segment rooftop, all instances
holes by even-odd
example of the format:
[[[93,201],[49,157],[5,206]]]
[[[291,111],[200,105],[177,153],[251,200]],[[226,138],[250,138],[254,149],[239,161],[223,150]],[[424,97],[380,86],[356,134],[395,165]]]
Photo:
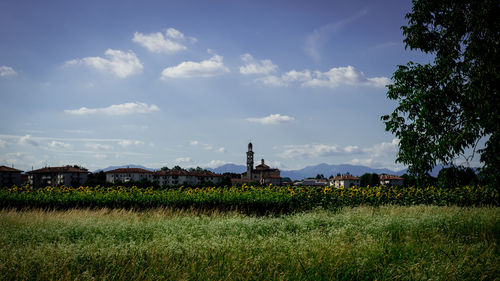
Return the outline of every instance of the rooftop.
[[[30,174],[39,173],[89,173],[89,171],[85,169],[73,167],[74,166],[62,166],[60,167],[47,167],[31,171],[27,172]]]
[[[13,168],[5,166],[0,166],[0,172],[23,172],[23,171]]]

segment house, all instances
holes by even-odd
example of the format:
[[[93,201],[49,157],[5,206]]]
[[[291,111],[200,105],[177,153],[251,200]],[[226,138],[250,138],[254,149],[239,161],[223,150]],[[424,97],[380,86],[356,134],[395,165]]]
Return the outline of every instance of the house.
[[[106,182],[116,183],[133,181],[137,182],[142,181],[152,181],[152,176],[153,172],[144,169],[138,168],[119,168],[105,172],[106,176]]]
[[[272,168],[265,164],[264,159],[261,159],[261,164],[257,165],[254,170],[253,168],[254,162],[254,157],[253,146],[251,142],[248,145],[248,151],[246,152],[247,156],[247,171],[241,174],[241,182],[248,182],[252,181],[257,182],[264,185],[265,184],[280,185],[281,181],[280,170]]]
[[[84,169],[77,166],[71,166],[67,166],[57,167],[46,167],[41,169],[35,170],[28,172],[28,183],[33,187],[58,186],[64,185],[69,186],[79,186],[84,184],[87,180],[89,173],[87,169]]]
[[[333,186],[337,188],[344,187],[346,188],[351,187],[359,187],[360,185],[360,178],[358,177],[353,176],[349,174],[345,174],[347,175],[343,175],[337,176],[335,177],[330,180],[330,186]]]
[[[0,166],[0,188],[3,187],[11,187],[14,185],[20,186],[22,184],[21,175],[23,171],[13,168],[5,166]]]
[[[403,186],[404,180],[403,178],[392,175],[383,174],[379,176],[380,181],[380,185],[391,186]]]
[[[223,176],[209,171],[196,171],[174,170],[168,170],[166,171],[157,171],[152,174],[152,181],[156,183],[161,186],[182,185],[188,185],[192,186],[200,184],[208,183],[217,185],[223,182]]]
[[[325,179],[308,178],[298,182],[294,183],[294,185],[311,186],[327,186],[328,184],[327,180]]]

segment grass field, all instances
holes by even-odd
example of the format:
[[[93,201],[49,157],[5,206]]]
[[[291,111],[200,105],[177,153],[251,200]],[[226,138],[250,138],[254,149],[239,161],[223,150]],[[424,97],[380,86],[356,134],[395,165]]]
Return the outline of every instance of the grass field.
[[[385,280],[494,280],[500,278],[499,240],[500,236],[500,207],[477,207],[473,208],[422,206],[383,206],[378,207],[346,207],[336,211],[315,210],[282,216],[247,216],[232,212],[225,212],[189,210],[155,209],[140,212],[120,209],[48,211],[36,210],[0,210],[0,280],[265,280]]]

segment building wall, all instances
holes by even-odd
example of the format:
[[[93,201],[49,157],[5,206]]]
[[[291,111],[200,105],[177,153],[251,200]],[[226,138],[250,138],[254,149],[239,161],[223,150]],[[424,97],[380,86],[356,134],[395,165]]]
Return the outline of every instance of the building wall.
[[[20,186],[21,184],[21,173],[19,172],[1,172],[0,175],[0,187],[12,187],[13,185]]]
[[[73,187],[82,185],[86,182],[88,178],[88,174],[84,173],[37,173],[28,175],[28,182],[31,186],[36,187],[55,186],[59,186],[63,185],[68,186],[73,186]]]
[[[403,184],[403,180],[393,179],[388,179],[386,180],[381,180],[380,183],[381,185],[390,186],[402,186]]]
[[[360,183],[359,184],[359,180],[351,179],[343,179],[341,180],[334,180],[333,183],[333,187],[334,185],[337,189],[338,188],[342,187],[347,188],[351,186],[359,187]]]
[[[152,175],[147,173],[106,173],[106,181],[113,183],[119,182],[138,181],[146,180],[148,181],[152,181]]]

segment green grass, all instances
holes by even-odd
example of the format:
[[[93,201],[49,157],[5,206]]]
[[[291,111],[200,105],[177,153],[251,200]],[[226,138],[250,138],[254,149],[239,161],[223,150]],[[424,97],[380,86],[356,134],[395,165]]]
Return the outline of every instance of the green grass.
[[[194,210],[156,209],[141,212],[119,209],[103,209],[97,210],[75,209],[59,211],[28,210],[24,211],[6,210],[0,211],[0,280],[249,280],[448,280],[498,280],[500,276],[499,240],[500,236],[500,207],[469,208],[426,206],[384,206],[379,207],[347,207],[337,211],[318,210],[275,217],[247,216],[238,213]]]

